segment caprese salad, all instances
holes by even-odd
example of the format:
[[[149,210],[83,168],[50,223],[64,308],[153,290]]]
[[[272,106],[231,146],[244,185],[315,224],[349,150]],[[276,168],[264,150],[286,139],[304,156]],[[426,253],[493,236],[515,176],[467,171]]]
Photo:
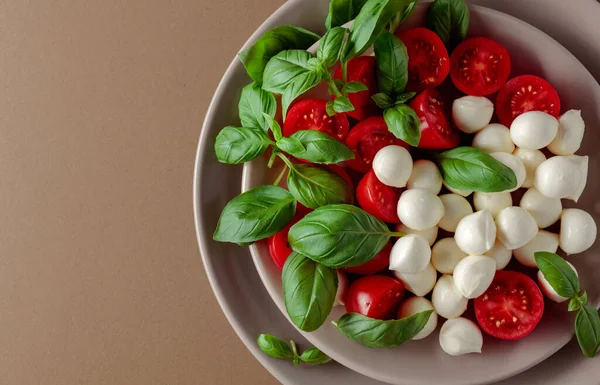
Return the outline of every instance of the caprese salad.
[[[348,337],[368,347],[391,347],[430,336],[440,322],[439,344],[450,355],[482,352],[482,331],[504,341],[524,338],[536,328],[544,313],[544,296],[555,302],[569,301],[569,310],[578,311],[575,330],[584,354],[594,356],[600,345],[600,319],[580,287],[575,268],[555,253],[560,249],[570,258],[591,248],[598,232],[593,217],[583,209],[563,208],[562,200],[578,201],[587,183],[588,156],[578,154],[586,128],[579,110],[562,111],[558,92],[539,74],[511,75],[511,61],[517,61],[501,43],[485,37],[466,37],[470,13],[464,1],[435,0],[429,7],[426,27],[406,29],[400,25],[409,17],[417,1],[368,0],[357,10],[350,1],[332,1],[326,24],[328,31],[323,37],[293,25],[276,27],[239,55],[253,81],[242,90],[239,105],[241,127],[225,127],[216,138],[215,151],[219,161],[237,165],[265,155],[269,166],[284,166],[272,185],[259,186],[236,197],[223,208],[213,239],[245,245],[266,240],[273,263],[282,269],[283,294],[289,319],[302,331],[316,331],[327,319],[333,306],[344,305],[347,313],[333,324]],[[304,93],[324,82],[331,96],[326,99],[309,98]],[[320,43],[315,56],[305,50],[319,39]],[[475,316],[463,316],[471,301]],[[355,20],[351,28],[342,27],[351,18]]]

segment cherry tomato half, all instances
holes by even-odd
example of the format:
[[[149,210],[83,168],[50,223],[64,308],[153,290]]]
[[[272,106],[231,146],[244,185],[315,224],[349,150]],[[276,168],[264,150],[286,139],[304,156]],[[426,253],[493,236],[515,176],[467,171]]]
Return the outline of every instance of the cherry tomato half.
[[[539,77],[532,75],[523,75],[514,78],[507,82],[505,86],[499,91],[496,101],[496,112],[501,123],[508,127],[517,116],[529,111],[542,111],[554,116],[558,117],[561,105],[558,94],[551,84]]]
[[[346,299],[346,312],[352,312],[359,313],[371,318],[384,320],[394,318],[398,307],[403,298],[404,292],[404,285],[400,282],[390,277],[379,275],[372,275],[359,278],[350,287]]]
[[[293,251],[289,248],[288,239],[288,234],[290,229],[297,221],[295,218],[291,223],[287,225],[284,229],[272,236],[268,238],[269,253],[274,263],[282,270],[287,259],[292,252]]]
[[[397,208],[398,202],[402,193],[403,189],[388,186],[379,181],[372,169],[362,179],[357,186],[356,197],[358,203],[363,210],[387,223],[399,223],[400,221],[397,212]]]
[[[283,126],[283,136],[289,136],[300,130],[314,130],[323,132],[341,141],[345,141],[349,130],[349,123],[345,114],[338,114],[330,117],[326,111],[326,106],[327,100],[313,98],[301,100],[293,104],[289,110]]]
[[[450,70],[450,62],[448,54],[443,42],[436,33],[426,28],[419,27],[396,33],[397,37],[402,40],[407,48],[409,59],[408,67],[409,75],[406,91],[420,92],[428,88],[432,88],[441,84],[446,78]]]
[[[450,59],[450,74],[452,81],[457,88],[468,95],[481,96],[492,94],[502,88],[506,82],[510,73],[511,64],[508,52],[503,46],[493,40],[481,37],[476,37],[467,39],[457,46]]]
[[[505,340],[517,340],[530,334],[540,321],[544,311],[544,301],[541,291],[531,278],[521,273],[501,270],[497,272],[488,290],[481,296],[474,300],[474,307],[476,318],[481,328],[490,335]]]
[[[458,130],[452,126],[448,105],[437,89],[427,89],[416,96],[409,104],[415,111],[421,122],[421,137],[418,147],[428,149],[449,149],[458,146],[460,138]]]
[[[362,120],[375,114],[378,110],[376,105],[370,97],[377,92],[377,85],[375,73],[375,57],[371,56],[361,56],[351,59],[347,64],[347,82],[361,82],[367,86],[368,90],[348,94],[348,98],[356,110],[347,113],[348,116],[358,120]],[[341,67],[334,72],[334,79],[343,79]]]
[[[391,243],[388,242],[384,248],[372,259],[368,262],[359,266],[347,268],[342,269],[349,273],[360,275],[371,275],[379,272],[389,267],[390,254],[392,247]]]

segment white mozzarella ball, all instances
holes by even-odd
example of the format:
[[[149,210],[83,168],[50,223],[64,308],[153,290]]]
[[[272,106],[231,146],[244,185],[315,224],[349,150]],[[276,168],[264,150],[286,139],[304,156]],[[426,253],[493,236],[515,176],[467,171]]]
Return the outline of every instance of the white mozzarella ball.
[[[400,221],[410,228],[421,231],[437,226],[444,214],[444,205],[438,196],[425,189],[410,189],[402,193],[398,202],[397,211]]]
[[[585,128],[585,124],[581,116],[581,110],[569,110],[560,117],[558,121],[559,121],[558,133],[554,139],[548,146],[549,151],[556,155],[573,155],[580,147],[583,139]]]
[[[452,275],[443,275],[438,281],[435,286],[432,293],[432,302],[436,313],[445,318],[449,319],[459,317],[466,311],[468,303],[468,299],[461,294],[454,285],[454,281]]]
[[[455,194],[445,194],[440,196],[439,196],[444,206],[444,215],[438,225],[440,228],[449,232],[454,232],[461,219],[474,212],[469,202],[462,196]]]
[[[405,300],[400,307],[399,312],[399,317],[404,318],[409,317],[418,313],[430,310],[434,310],[432,303],[427,299],[421,296],[412,297]],[[436,329],[438,321],[438,315],[434,311],[430,316],[425,326],[412,340],[419,340],[428,336]]]
[[[537,267],[534,254],[539,251],[543,251],[552,253],[556,253],[559,245],[559,235],[543,230],[539,230],[537,234],[523,247],[513,250],[513,254],[518,261],[523,265],[530,267]]]
[[[419,235],[409,234],[398,239],[392,248],[390,256],[390,264],[389,269],[402,273],[416,273],[425,269],[430,262],[431,256],[431,249],[427,241]]]
[[[465,96],[457,99],[453,102],[452,113],[453,120],[457,127],[462,131],[469,134],[477,132],[490,123],[494,110],[494,106],[492,102],[485,97],[477,96]]]
[[[496,270],[496,261],[490,257],[477,255],[471,255],[462,259],[456,266],[453,273],[454,283],[458,291],[464,296],[469,299],[477,298],[487,290],[493,280]]]
[[[558,198],[549,198],[540,193],[534,186],[533,188],[528,189],[521,199],[520,206],[529,212],[537,223],[539,228],[546,228],[557,222],[561,215],[562,211],[562,201]]]
[[[481,150],[487,153],[500,152],[513,153],[515,146],[510,136],[510,131],[505,125],[494,123],[485,127],[475,135],[472,142],[472,146]]]
[[[538,111],[529,111],[518,116],[512,123],[510,129],[511,139],[515,145],[522,148],[535,150],[543,148],[549,145],[557,135],[558,129],[558,122],[556,118],[544,112]]]
[[[537,276],[539,285],[542,292],[551,300],[555,302],[560,303],[564,302],[570,298],[560,296],[554,289],[547,280],[541,271],[538,270]],[[578,277],[578,273],[575,268],[570,262],[566,261],[568,265],[570,265]]]
[[[433,247],[431,261],[436,270],[443,274],[452,274],[457,263],[468,255],[459,248],[454,238],[442,238]]]
[[[584,210],[576,209],[565,209],[562,213],[561,217],[560,240],[560,248],[568,254],[573,254],[580,253],[590,248],[595,242],[597,234],[597,227],[593,217]]]
[[[483,210],[466,216],[461,220],[457,226],[455,234],[455,239],[458,247],[466,253],[472,255],[479,255],[485,253],[493,247],[496,236],[496,225],[489,211]]]
[[[496,261],[496,270],[501,270],[505,268],[511,260],[512,256],[512,251],[507,249],[501,242],[497,240],[494,245],[494,247],[484,254]]]
[[[482,350],[483,340],[482,334],[478,326],[473,322],[465,318],[456,318],[445,321],[440,330],[439,339],[441,347],[448,355],[456,356],[471,353],[481,353]]]
[[[413,169],[407,184],[407,189],[412,189],[419,188],[428,190],[436,195],[440,193],[442,186],[442,176],[437,166],[432,161],[426,160],[418,160],[413,163]]]
[[[348,288],[348,279],[345,273],[339,269],[337,269],[338,285],[335,299],[334,306],[344,306]]]
[[[446,189],[452,193],[460,195],[464,197],[467,197],[473,193],[473,191],[469,190],[465,190],[455,189],[451,187],[444,181],[443,180],[443,185]]]
[[[569,156],[556,156],[548,159],[540,164],[536,170],[535,179],[535,187],[544,195],[550,198],[564,198],[573,200],[577,202],[585,187],[587,181],[588,163],[588,156],[581,156],[571,155]]]
[[[379,181],[388,186],[396,187],[398,188],[405,187],[413,169],[413,163],[411,155],[404,147],[395,145],[389,145],[378,151],[373,160],[373,170]]]
[[[513,188],[505,191],[509,192],[515,191],[522,186],[525,181],[526,177],[526,170],[524,165],[520,158],[512,154],[501,152],[496,152],[489,154],[494,158],[508,167],[513,171],[515,175],[517,180],[517,185]]]
[[[429,229],[423,230],[415,230],[410,228],[403,224],[397,224],[396,227],[396,232],[400,232],[406,234],[413,234],[422,236],[428,243],[430,247],[434,244],[438,234],[438,226],[435,226]]]
[[[528,211],[520,207],[513,206],[505,209],[500,212],[496,218],[496,225],[498,238],[507,249],[512,250],[525,246],[538,232],[538,227],[536,221]]]
[[[535,173],[537,168],[540,164],[546,160],[545,155],[539,150],[532,150],[517,148],[512,154],[516,156],[523,162],[526,170],[526,177],[522,187],[529,188],[534,186],[535,180]]]
[[[474,207],[478,211],[485,210],[489,211],[491,215],[495,218],[500,211],[505,208],[513,205],[511,193],[505,191],[505,192],[490,193],[480,192],[475,192],[473,198]]]
[[[437,280],[437,272],[430,262],[424,269],[416,273],[401,273],[397,271],[392,272],[398,279],[403,282],[407,290],[417,296],[426,296],[433,288]]]

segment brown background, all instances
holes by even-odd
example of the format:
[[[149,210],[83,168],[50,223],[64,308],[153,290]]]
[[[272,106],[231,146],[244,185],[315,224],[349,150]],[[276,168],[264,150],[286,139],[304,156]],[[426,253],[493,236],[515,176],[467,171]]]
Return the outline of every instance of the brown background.
[[[243,346],[221,312],[206,279],[196,243],[192,213],[192,169],[199,131],[212,94],[227,65],[246,39],[284,0],[156,0],[134,1],[112,0],[0,0],[0,214],[3,218],[0,235],[0,384],[278,384]]]

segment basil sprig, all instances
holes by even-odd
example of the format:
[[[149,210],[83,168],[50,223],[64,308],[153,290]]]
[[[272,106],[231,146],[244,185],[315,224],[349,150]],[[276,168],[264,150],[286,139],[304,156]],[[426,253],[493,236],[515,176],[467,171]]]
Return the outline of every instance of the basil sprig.
[[[345,313],[334,325],[349,338],[366,346],[372,348],[390,348],[398,346],[410,340],[418,334],[426,325],[434,310],[427,310],[399,320],[381,320],[370,318],[358,313]]]
[[[508,167],[481,150],[471,147],[457,147],[457,148],[437,154],[434,159],[440,169],[444,181],[451,187],[458,190],[467,190],[481,192],[500,192],[514,188],[517,183],[516,177],[513,171]]]
[[[320,164],[333,164],[355,158],[355,154],[349,147],[325,133],[313,130],[300,130],[288,137],[284,137],[277,141],[276,145],[281,150],[297,158]]]
[[[292,340],[289,344],[274,336],[269,334],[260,334],[257,340],[257,343],[260,349],[266,354],[274,358],[292,361],[294,365],[298,365],[300,361],[304,362],[308,364],[317,365],[326,363],[332,360],[328,356],[315,347],[307,349],[300,355],[298,355],[296,343]]]
[[[465,0],[436,0],[428,7],[427,18],[427,23],[429,28],[436,32],[443,42],[448,45],[455,46],[466,37],[470,16],[468,7]]]
[[[267,132],[270,126],[264,115],[270,116],[271,118],[275,116],[277,108],[277,104],[273,94],[264,90],[257,83],[251,83],[242,89],[242,91],[238,107],[240,120],[243,127]]]
[[[340,26],[354,19],[358,14],[366,2],[366,0],[331,0],[329,6],[329,12],[325,23],[328,30],[338,26]]]
[[[232,164],[238,164],[246,162],[256,158],[264,153],[269,146],[276,143],[271,141],[265,132],[242,127],[235,127],[229,126],[222,129],[216,138],[214,149],[218,160],[223,163]]]
[[[536,252],[534,255],[538,267],[548,282],[557,293],[559,295],[571,299],[568,306],[568,311],[578,311],[575,321],[575,333],[582,352],[588,357],[594,357],[600,347],[600,317],[595,307],[587,305],[587,292],[580,293],[580,284],[579,279],[573,268],[567,264],[565,260],[556,254],[547,252]]]

